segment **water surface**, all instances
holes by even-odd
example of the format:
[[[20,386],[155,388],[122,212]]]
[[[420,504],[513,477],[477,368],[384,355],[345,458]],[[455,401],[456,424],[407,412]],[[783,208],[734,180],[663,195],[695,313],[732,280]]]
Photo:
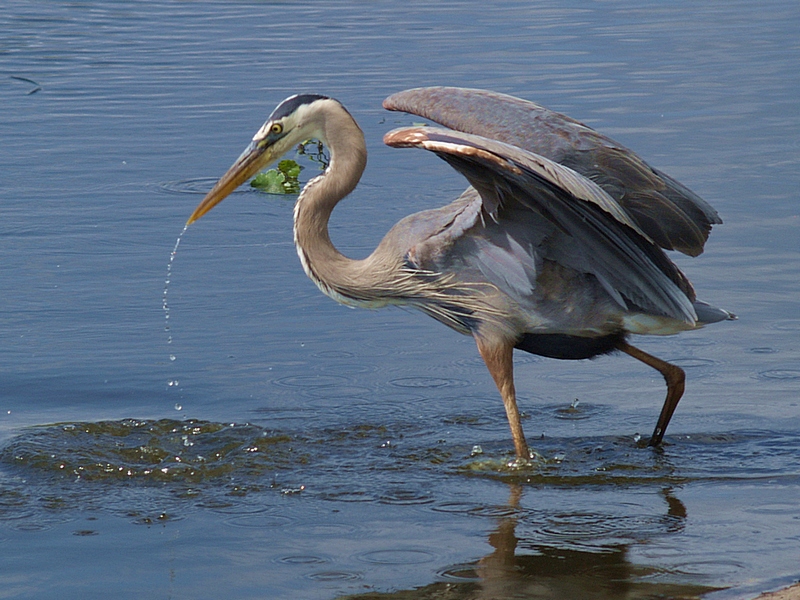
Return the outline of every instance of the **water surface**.
[[[800,282],[798,228],[800,10],[794,2],[745,3],[507,2],[488,11],[481,3],[114,3],[12,2],[0,14],[0,174],[2,264],[0,333],[0,582],[8,597],[436,598],[547,598],[748,597],[799,577],[800,498]],[[382,133],[412,120],[380,109],[383,97],[407,87],[444,84],[487,88],[522,96],[578,118],[621,141],[713,203],[723,217],[700,259],[676,258],[704,299],[737,313],[741,320],[670,338],[643,338],[642,349],[685,367],[689,385],[660,452],[635,442],[651,431],[664,395],[663,381],[650,369],[620,355],[576,363],[517,356],[517,380],[526,433],[547,462],[525,473],[502,468],[512,449],[500,401],[471,342],[415,313],[349,310],[326,299],[303,274],[291,242],[292,199],[239,191],[185,233],[171,270],[169,332],[164,331],[163,293],[167,261],[188,215],[281,98],[299,91],[321,92],[342,100],[364,129],[371,158],[361,186],[333,215],[331,238],[348,256],[365,256],[399,217],[455,198],[465,183],[434,155],[382,147]]]

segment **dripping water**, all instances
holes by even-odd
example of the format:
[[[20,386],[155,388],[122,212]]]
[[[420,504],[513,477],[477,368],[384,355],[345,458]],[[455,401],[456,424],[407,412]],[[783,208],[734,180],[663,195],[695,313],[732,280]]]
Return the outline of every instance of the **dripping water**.
[[[173,264],[181,241],[183,236],[189,227],[186,224],[178,237],[169,258],[162,298],[162,308],[164,313],[165,323],[164,329],[166,336],[166,341],[168,346],[172,345],[172,336],[170,328],[170,307],[168,301],[168,294],[169,286],[171,281]],[[167,388],[176,388],[179,383],[176,379],[170,379],[167,383]],[[169,358],[170,362],[174,362],[176,357],[170,346]],[[177,405],[175,409],[180,410]]]

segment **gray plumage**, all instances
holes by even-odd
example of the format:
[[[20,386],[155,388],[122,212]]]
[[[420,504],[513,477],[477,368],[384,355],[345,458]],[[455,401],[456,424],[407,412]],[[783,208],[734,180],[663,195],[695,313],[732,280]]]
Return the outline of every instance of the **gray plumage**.
[[[403,218],[387,234],[372,254],[361,261],[344,257],[331,243],[326,226],[333,208],[355,187],[367,163],[363,134],[350,114],[335,100],[319,95],[292,96],[278,106],[250,145],[192,214],[189,224],[202,216],[244,181],[306,139],[315,137],[327,144],[332,157],[326,173],[309,181],[296,201],[294,220],[295,241],[303,269],[324,293],[345,304],[375,308],[392,304],[415,307],[459,332],[473,336],[503,398],[519,461],[529,458],[516,403],[511,356],[514,348],[554,358],[583,359],[620,349],[662,372],[669,391],[650,444],[658,445],[683,391],[684,371],[634,348],[626,340],[629,334],[672,334],[733,316],[696,299],[692,285],[661,249],[675,249],[693,256],[701,253],[712,224],[721,222],[712,207],[682,185],[654,169],[626,148],[572,119],[523,100],[487,91],[453,88],[422,88],[398,93],[385,100],[384,107],[416,114],[448,127],[406,127],[387,133],[384,140],[389,146],[422,148],[437,154],[465,177],[471,186],[452,204]]]

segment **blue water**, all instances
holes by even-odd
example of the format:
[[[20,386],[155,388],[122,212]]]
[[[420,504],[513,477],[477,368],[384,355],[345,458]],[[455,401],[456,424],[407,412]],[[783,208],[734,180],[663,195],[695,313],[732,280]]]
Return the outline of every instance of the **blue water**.
[[[800,7],[792,0],[759,3],[509,2],[487,8],[484,3],[10,2],[0,11],[0,299],[0,596],[20,598],[323,598],[384,592],[398,598],[428,598],[448,587],[453,597],[610,598],[674,595],[745,598],[800,577],[800,236],[800,43]],[[370,164],[359,188],[333,215],[331,237],[348,256],[364,257],[399,217],[451,200],[465,182],[431,154],[383,147],[382,134],[412,120],[379,107],[389,93],[422,85],[461,85],[512,93],[576,117],[623,143],[709,200],[723,217],[700,259],[676,258],[704,299],[737,313],[741,319],[677,337],[641,339],[641,348],[686,368],[689,382],[660,454],[638,447],[633,436],[651,431],[665,393],[658,374],[624,356],[574,363],[518,356],[517,384],[529,439],[550,461],[543,471],[522,476],[499,468],[511,446],[501,404],[471,341],[407,311],[352,311],[326,299],[302,273],[291,239],[292,198],[239,191],[185,233],[170,271],[168,332],[162,303],[169,256],[188,216],[282,98],[305,90],[334,96],[345,104],[366,132]]]

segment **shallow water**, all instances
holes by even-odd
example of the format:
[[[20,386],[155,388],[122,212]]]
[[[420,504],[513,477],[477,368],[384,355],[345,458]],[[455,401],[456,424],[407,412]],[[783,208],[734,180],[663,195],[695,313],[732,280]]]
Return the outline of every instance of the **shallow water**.
[[[6,597],[467,598],[557,598],[746,597],[800,577],[800,310],[799,183],[800,11],[795,2],[742,3],[506,3],[487,12],[480,3],[306,3],[27,3],[11,1],[0,15],[0,137],[0,238],[3,242],[0,371],[0,581]],[[611,135],[709,200],[723,215],[700,259],[676,258],[704,299],[737,313],[741,320],[674,337],[641,339],[642,348],[687,369],[688,386],[660,452],[643,447],[665,394],[657,374],[623,356],[573,363],[517,356],[517,385],[529,440],[544,459],[529,470],[508,470],[511,445],[501,404],[471,341],[406,311],[351,311],[328,300],[304,277],[291,242],[292,199],[240,191],[186,231],[170,269],[168,333],[163,306],[166,266],[187,216],[281,98],[301,90],[327,93],[343,101],[365,130],[371,160],[361,186],[334,214],[331,236],[347,255],[365,256],[400,216],[447,201],[462,191],[463,181],[432,155],[382,147],[382,134],[410,119],[379,108],[383,97],[406,87],[440,84],[482,87],[512,93],[567,113]]]

